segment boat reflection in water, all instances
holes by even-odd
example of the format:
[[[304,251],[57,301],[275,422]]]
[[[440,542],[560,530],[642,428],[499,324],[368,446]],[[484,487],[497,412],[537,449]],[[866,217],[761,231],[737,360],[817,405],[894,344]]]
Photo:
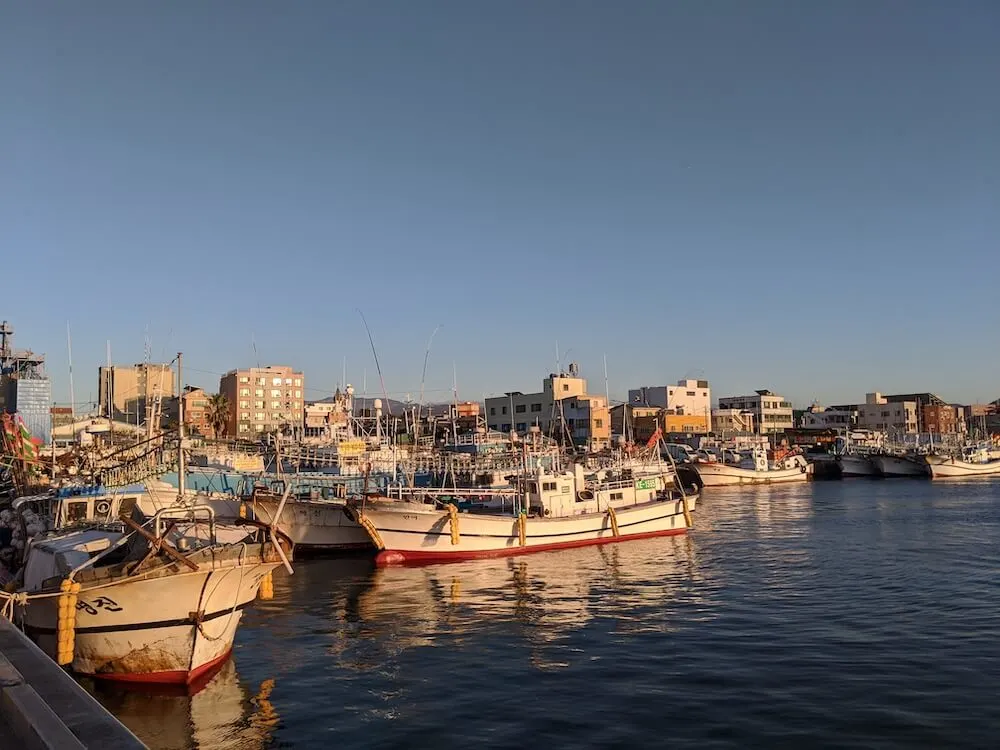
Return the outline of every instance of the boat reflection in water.
[[[559,646],[596,619],[614,620],[614,633],[654,632],[671,630],[671,604],[680,601],[697,603],[704,594],[704,581],[696,560],[696,542],[686,536],[660,538],[630,543],[539,553],[531,556],[470,561],[420,567],[380,567],[372,571],[370,582],[345,609],[345,615],[359,624],[355,635],[376,643],[390,644],[396,655],[403,649],[441,645],[460,647],[463,636],[495,629],[508,638],[513,626],[534,648],[532,658],[539,666],[562,666],[557,654],[540,647]],[[351,644],[341,642],[338,655],[343,667],[368,668],[372,654],[352,654]]]
[[[124,687],[88,679],[81,680],[84,686],[110,711],[152,750],[255,750],[269,746],[272,733],[278,722],[278,717],[269,699],[274,680],[264,680],[254,695],[239,682],[234,660],[228,660],[216,674],[205,682],[182,686],[143,687],[135,686]]]

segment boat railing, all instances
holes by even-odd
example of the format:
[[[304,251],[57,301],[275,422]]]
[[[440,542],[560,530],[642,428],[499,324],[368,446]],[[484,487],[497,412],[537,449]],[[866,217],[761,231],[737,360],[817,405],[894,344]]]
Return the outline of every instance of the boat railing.
[[[153,522],[157,538],[162,538],[167,530],[169,530],[169,525],[165,525],[166,520],[172,522],[170,526],[179,521],[190,521],[198,524],[197,515],[203,515],[207,517],[210,544],[216,544],[216,522],[214,509],[207,505],[192,505],[190,506],[177,506],[160,509],[154,513]]]

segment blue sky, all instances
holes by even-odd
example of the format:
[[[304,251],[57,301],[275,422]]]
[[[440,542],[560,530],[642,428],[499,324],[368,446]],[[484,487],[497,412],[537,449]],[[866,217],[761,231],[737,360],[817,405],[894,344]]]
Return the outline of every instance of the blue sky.
[[[148,330],[155,360],[184,350],[191,382],[215,388],[219,372],[260,361],[300,366],[318,397],[336,386],[346,357],[349,380],[379,390],[360,308],[370,324],[390,395],[419,394],[425,346],[437,325],[425,385],[431,399],[450,392],[454,363],[461,397],[535,388],[555,364],[557,347],[604,391],[602,356],[607,355],[612,395],[689,376],[710,378],[717,396],[768,387],[800,403],[862,400],[866,391],[932,390],[952,401],[1000,398],[997,281],[1000,265],[1000,4],[993,2],[443,2],[7,3],[0,28],[0,240],[4,294],[0,315],[15,324],[18,343],[48,353],[56,400],[68,400],[66,322],[72,323],[76,400],[93,395],[108,339],[116,363],[141,361]]]

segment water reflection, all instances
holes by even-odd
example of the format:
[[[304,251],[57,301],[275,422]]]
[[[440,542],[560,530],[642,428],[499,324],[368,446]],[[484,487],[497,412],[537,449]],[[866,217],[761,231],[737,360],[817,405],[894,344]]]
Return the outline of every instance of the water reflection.
[[[620,633],[670,630],[670,603],[678,598],[696,602],[703,597],[704,574],[698,568],[695,542],[689,537],[669,538],[516,557],[419,567],[394,567],[373,569],[363,587],[347,585],[342,606],[335,606],[354,626],[334,649],[349,667],[352,659],[361,656],[350,641],[362,637],[391,650],[394,656],[404,649],[437,647],[445,634],[449,647],[462,643],[464,636],[489,628],[510,629],[511,624],[526,642],[539,647],[565,640],[597,618],[612,619]],[[363,650],[364,658],[353,666],[367,669],[372,655]]]
[[[269,746],[272,733],[278,722],[278,717],[269,699],[275,681],[265,679],[254,696],[240,683],[234,662],[230,659],[208,683],[174,688],[142,688],[117,686],[102,681],[86,680],[82,683],[95,697],[152,750],[225,750],[230,749],[255,750]]]

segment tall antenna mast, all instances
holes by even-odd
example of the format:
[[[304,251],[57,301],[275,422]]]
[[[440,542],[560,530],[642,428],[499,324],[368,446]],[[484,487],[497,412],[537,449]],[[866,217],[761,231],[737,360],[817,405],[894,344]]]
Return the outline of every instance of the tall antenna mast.
[[[384,384],[384,380],[377,355],[377,353],[371,333],[362,311],[358,308],[357,310],[362,319],[372,350],[376,368],[379,378],[383,396],[385,399],[385,406],[388,416],[392,415],[391,407]]]
[[[71,339],[70,323],[67,320],[67,342],[69,366],[69,384],[70,398],[71,420],[75,422],[75,398],[73,374],[72,348]]]

